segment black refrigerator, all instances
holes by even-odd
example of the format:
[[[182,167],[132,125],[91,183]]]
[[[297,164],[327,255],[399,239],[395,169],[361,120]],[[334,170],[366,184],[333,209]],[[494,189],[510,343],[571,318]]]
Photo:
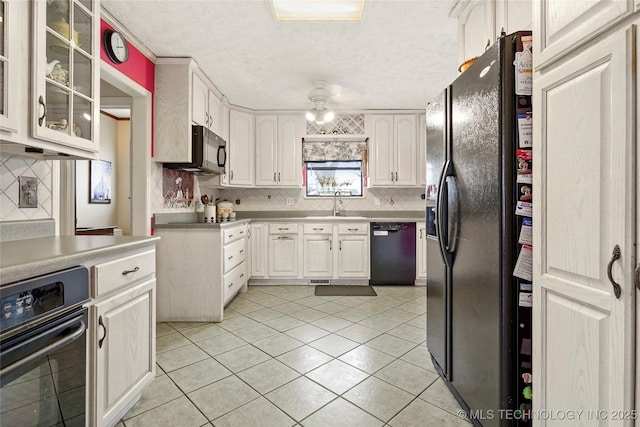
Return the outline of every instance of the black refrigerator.
[[[427,106],[427,190],[436,194],[435,207],[427,207],[427,218],[435,218],[435,225],[427,237],[427,346],[436,368],[474,424],[485,426],[527,425],[532,396],[531,371],[531,279],[526,257],[530,252],[530,241],[520,235],[531,231],[530,208],[532,203],[530,165],[531,140],[523,137],[527,132],[522,116],[531,117],[531,97],[522,65],[524,51],[530,43],[530,32],[518,32],[501,38]],[[519,157],[527,157],[528,165],[519,169]]]

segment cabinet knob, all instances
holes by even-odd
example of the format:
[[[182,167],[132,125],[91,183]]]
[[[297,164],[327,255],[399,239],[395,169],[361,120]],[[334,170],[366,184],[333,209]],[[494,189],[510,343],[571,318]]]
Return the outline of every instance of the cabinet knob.
[[[276,182],[277,182],[277,180],[276,176],[277,176],[276,172],[274,172],[273,177],[273,181]]]

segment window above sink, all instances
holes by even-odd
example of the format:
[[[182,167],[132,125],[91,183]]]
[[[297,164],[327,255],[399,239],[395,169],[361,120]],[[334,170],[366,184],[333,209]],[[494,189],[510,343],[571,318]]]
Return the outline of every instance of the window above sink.
[[[334,197],[337,191],[343,197],[353,196],[360,198],[363,194],[362,161],[358,160],[351,160],[347,161],[305,161],[305,195],[308,197]]]

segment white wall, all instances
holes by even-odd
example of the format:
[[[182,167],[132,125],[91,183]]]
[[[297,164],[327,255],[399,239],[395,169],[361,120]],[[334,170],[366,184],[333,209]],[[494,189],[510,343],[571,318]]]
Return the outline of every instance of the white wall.
[[[116,156],[115,172],[117,179],[115,184],[116,194],[115,202],[116,204],[116,223],[118,227],[122,229],[124,235],[131,235],[131,151],[130,147],[131,137],[131,122],[128,120],[118,120],[116,125],[117,129]]]
[[[118,198],[116,145],[117,137],[117,120],[111,118],[101,114],[100,121],[100,150],[98,154],[98,159],[112,162],[111,190],[111,204],[89,204],[89,197],[90,192],[89,185],[89,161],[85,160],[76,161],[76,213],[77,223],[76,227],[94,227],[117,226],[117,202]]]

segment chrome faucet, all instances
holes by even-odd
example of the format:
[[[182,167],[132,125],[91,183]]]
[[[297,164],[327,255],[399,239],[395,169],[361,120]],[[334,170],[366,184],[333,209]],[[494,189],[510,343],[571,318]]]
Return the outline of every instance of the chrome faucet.
[[[343,201],[341,197],[341,192],[337,190],[334,194],[333,216],[340,216],[342,215],[341,210],[342,204],[343,206]],[[339,207],[338,205],[339,202]]]

